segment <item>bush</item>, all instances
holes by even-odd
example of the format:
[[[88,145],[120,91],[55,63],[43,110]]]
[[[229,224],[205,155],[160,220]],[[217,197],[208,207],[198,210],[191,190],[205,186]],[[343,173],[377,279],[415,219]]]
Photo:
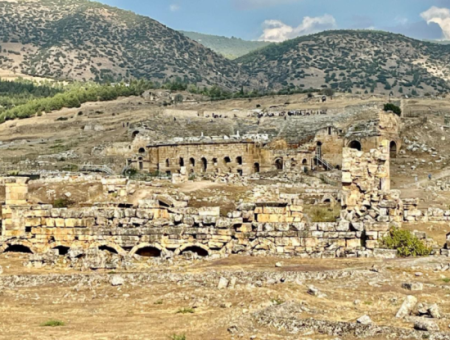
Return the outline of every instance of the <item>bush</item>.
[[[49,321],[42,323],[41,326],[46,327],[57,327],[66,325],[64,323],[64,322],[56,320],[49,320]]]
[[[183,308],[179,309],[176,313],[177,314],[193,314],[195,312],[194,309],[190,308]]]
[[[66,198],[60,198],[55,200],[54,200],[52,204],[54,208],[66,208],[74,204],[75,203]]]
[[[405,230],[401,230],[397,228],[391,228],[389,235],[382,239],[382,245],[389,249],[396,249],[401,257],[409,257],[428,256],[431,252],[431,248],[427,247],[425,244],[409,231]]]
[[[400,116],[402,112],[400,108],[400,107],[397,106],[391,103],[389,103],[384,105],[384,111],[389,112],[387,111],[391,111],[393,112],[399,116]]]
[[[168,339],[173,340],[186,340],[186,336],[183,334],[179,335],[175,334],[173,335]]]

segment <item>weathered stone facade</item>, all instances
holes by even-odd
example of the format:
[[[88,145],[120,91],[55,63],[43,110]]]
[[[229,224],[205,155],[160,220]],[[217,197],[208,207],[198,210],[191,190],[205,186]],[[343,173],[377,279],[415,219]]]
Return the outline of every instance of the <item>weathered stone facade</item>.
[[[308,147],[300,148],[288,145],[282,140],[269,143],[263,143],[247,139],[201,138],[197,140],[186,140],[169,143],[157,143],[148,145],[144,148],[139,143],[138,154],[130,160],[129,164],[140,170],[168,175],[182,173],[185,167],[187,174],[216,173],[237,173],[243,175],[250,175],[255,173],[286,169],[291,170],[303,171],[311,168],[314,154],[314,150]]]

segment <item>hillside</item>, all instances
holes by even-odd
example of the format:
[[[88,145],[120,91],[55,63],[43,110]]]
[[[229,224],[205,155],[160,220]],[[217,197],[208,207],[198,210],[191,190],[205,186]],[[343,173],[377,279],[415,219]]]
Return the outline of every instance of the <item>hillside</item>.
[[[1,68],[28,75],[63,79],[107,81],[117,81],[133,77],[149,79],[160,82],[178,77],[188,82],[209,85],[216,84],[229,89],[236,88],[239,72],[238,67],[230,61],[154,20],[133,13],[86,0],[25,0],[17,2],[0,2],[0,41],[1,46],[0,61]]]
[[[194,32],[180,31],[185,35],[191,39],[196,41],[218,53],[230,59],[234,59],[242,56],[266,46],[270,45],[272,43],[260,41],[248,41],[233,37],[229,38],[228,37],[203,34]]]
[[[301,37],[278,44],[274,44],[237,59],[236,62],[241,63],[250,78],[258,79],[261,85],[267,88],[279,89],[283,87],[320,88],[328,87],[344,91],[386,93],[392,92],[396,95],[446,91],[450,89],[448,82],[450,75],[449,56],[450,46],[414,40],[401,35],[375,31],[328,31],[313,35]]]

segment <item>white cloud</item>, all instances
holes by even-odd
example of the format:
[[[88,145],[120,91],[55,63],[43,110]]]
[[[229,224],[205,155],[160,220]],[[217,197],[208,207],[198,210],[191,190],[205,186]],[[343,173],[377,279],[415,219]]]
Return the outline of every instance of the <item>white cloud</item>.
[[[169,8],[170,10],[170,11],[174,12],[180,10],[181,8],[180,6],[176,4],[172,4],[172,6],[171,4]]]
[[[303,35],[315,33],[325,30],[337,27],[335,18],[330,15],[326,14],[319,17],[304,17],[302,23],[296,27],[290,26],[278,20],[266,20],[263,24],[264,31],[260,38],[260,40],[279,42],[297,37]]]
[[[445,39],[450,40],[450,10],[446,8],[440,8],[433,6],[428,10],[422,13],[421,12],[421,16],[428,24],[433,23],[439,25],[442,30]]]
[[[281,5],[285,4],[294,3],[301,1],[302,0],[232,0],[234,6],[238,8],[238,9],[245,10],[261,8],[274,6],[277,5]]]

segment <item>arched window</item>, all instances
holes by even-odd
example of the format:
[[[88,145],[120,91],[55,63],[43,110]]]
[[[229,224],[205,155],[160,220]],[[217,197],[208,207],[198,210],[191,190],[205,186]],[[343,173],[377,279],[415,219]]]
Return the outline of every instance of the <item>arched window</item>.
[[[254,171],[255,173],[259,173],[260,171],[260,165],[259,163],[255,163],[254,166]]]
[[[202,158],[201,160],[202,164],[202,171],[204,172],[208,171],[207,170],[208,163],[206,158]]]
[[[218,159],[217,158],[213,158],[212,161],[215,167],[216,166],[218,165]]]
[[[143,159],[141,158],[139,158],[139,163],[138,161],[139,165],[139,170],[143,170],[144,165],[143,164]]]
[[[141,154],[145,153],[145,148],[141,148],[137,151]]]
[[[139,131],[135,131],[132,133],[132,137],[133,139],[136,138],[139,133]]]
[[[181,156],[179,160],[179,165],[182,167],[184,167],[184,160]]]
[[[224,159],[224,163],[227,164],[231,163],[231,161],[230,157],[226,156]]]
[[[243,158],[240,156],[239,155],[236,159],[236,163],[239,165],[242,165],[243,163]]]
[[[166,159],[165,164],[166,162],[166,167],[170,167],[170,159]]]
[[[316,144],[316,156],[319,158],[323,157],[322,156],[322,142],[318,141]]]
[[[186,248],[180,253],[183,254],[189,252],[195,253],[199,256],[201,257],[205,257],[209,255],[208,251],[200,247],[196,246],[191,246]]]
[[[5,250],[4,252],[8,252],[25,253],[32,253],[31,249],[29,247],[21,245],[9,245]]]
[[[397,146],[396,142],[392,141],[390,144],[390,158],[394,159],[395,158],[397,157]]]
[[[161,250],[158,249],[154,247],[149,246],[140,249],[136,251],[136,254],[140,256],[147,257],[160,257],[161,255]]]
[[[363,150],[362,149],[361,143],[358,141],[353,141],[349,143],[349,148],[355,149],[359,151]]]
[[[195,167],[195,163],[196,163],[194,158],[190,158],[190,165],[193,167]]]
[[[277,170],[283,170],[283,159],[280,158],[275,161],[275,165]]]

